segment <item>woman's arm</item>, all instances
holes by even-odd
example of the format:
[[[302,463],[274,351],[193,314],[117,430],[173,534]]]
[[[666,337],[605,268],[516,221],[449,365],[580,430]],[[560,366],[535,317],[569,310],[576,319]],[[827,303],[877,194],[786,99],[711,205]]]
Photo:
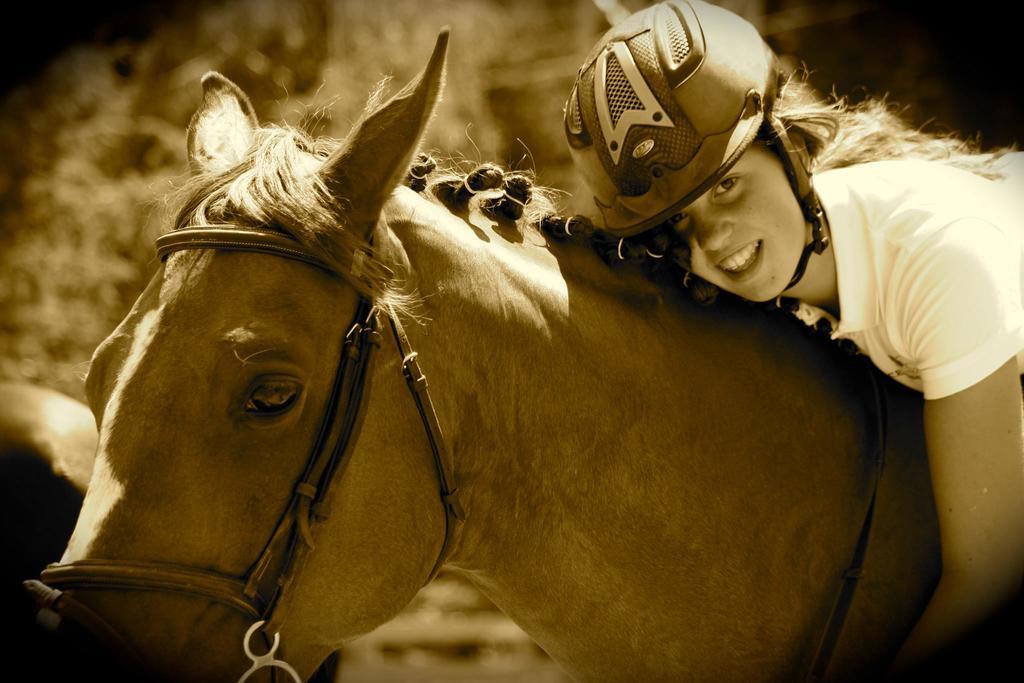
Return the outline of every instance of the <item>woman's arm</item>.
[[[933,597],[899,653],[892,667],[894,672],[902,671],[929,657],[972,630],[1018,594],[1024,578],[1024,450],[1021,387],[1014,357],[985,379],[964,390],[944,398],[926,401],[924,413],[926,444],[940,531],[942,554],[942,575]]]

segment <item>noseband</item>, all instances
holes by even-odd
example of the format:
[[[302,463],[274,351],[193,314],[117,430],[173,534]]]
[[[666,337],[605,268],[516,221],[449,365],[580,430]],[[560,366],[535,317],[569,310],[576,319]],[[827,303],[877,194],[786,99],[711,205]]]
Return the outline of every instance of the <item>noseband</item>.
[[[42,572],[43,582],[26,582],[55,626],[64,617],[85,627],[88,631],[119,651],[136,668],[141,668],[131,647],[104,621],[70,594],[76,590],[93,589],[150,591],[183,594],[214,601],[243,613],[248,620],[265,622],[260,628],[265,639],[278,633],[284,621],[283,597],[297,580],[314,545],[318,527],[329,518],[330,489],[358,437],[369,392],[371,362],[381,343],[381,311],[362,295],[353,320],[345,332],[335,375],[312,450],[287,506],[259,557],[242,577],[177,564],[86,559],[64,565],[54,564]],[[455,487],[453,466],[427,387],[427,382],[400,322],[389,314],[388,319],[402,363],[403,372],[424,426],[432,454],[445,516],[445,533],[441,549],[426,583],[433,579],[450,554],[453,535],[465,517]],[[299,261],[339,276],[346,277],[296,241],[270,229],[237,228],[226,224],[176,230],[157,239],[157,254],[163,260],[173,252],[198,249],[263,253]],[[357,251],[352,260],[354,272],[369,254]],[[263,667],[282,663],[272,658],[262,662]],[[247,655],[249,638],[252,628],[244,643]]]

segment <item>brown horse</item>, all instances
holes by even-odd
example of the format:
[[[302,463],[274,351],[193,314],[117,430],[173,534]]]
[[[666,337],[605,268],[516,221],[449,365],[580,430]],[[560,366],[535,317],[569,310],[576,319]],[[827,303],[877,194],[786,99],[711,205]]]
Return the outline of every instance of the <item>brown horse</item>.
[[[529,228],[522,235],[473,211],[463,218],[399,184],[441,91],[444,39],[420,78],[388,102],[370,109],[340,146],[307,139],[291,130],[258,127],[245,94],[221,76],[209,75],[187,139],[195,177],[175,228],[215,224],[254,231],[257,252],[193,248],[170,253],[126,318],[94,354],[86,389],[101,432],[92,484],[61,565],[45,575],[88,626],[113,636],[146,669],[175,679],[236,680],[250,668],[242,637],[269,604],[283,644],[275,654],[307,677],[329,653],[394,616],[432,575],[438,560],[476,585],[575,677],[588,680],[777,680],[797,678],[808,671],[862,527],[875,473],[876,405],[865,367],[805,334],[797,322],[728,301],[706,310],[637,271],[608,269],[588,248],[550,243]],[[836,678],[876,673],[896,651],[928,599],[939,574],[938,536],[921,433],[919,398],[880,378],[888,394],[888,443],[864,573],[829,671]],[[360,402],[346,378],[337,408],[331,400],[338,365],[365,368],[366,396],[325,501],[302,483],[324,416]],[[410,397],[389,328],[371,325],[388,317],[403,319],[434,403],[418,404]],[[283,538],[269,565],[299,547],[295,579],[257,608],[240,592],[263,576],[260,558]],[[380,346],[374,366],[351,366],[363,351],[342,343],[362,296],[379,306],[352,329]],[[463,511],[438,503],[438,471],[455,477]],[[455,472],[435,464],[424,424],[434,439],[443,434]]]

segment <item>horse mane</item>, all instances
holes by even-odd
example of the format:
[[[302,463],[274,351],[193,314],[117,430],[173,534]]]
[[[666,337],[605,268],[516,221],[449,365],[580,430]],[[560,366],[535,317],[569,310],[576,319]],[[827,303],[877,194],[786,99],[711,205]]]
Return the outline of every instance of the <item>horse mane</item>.
[[[372,255],[366,270],[367,282],[351,282],[360,292],[397,314],[412,314],[417,296],[404,290],[362,237],[347,228],[347,207],[335,200],[318,170],[342,142],[326,136],[314,138],[300,128],[284,125],[266,124],[254,130],[254,142],[244,159],[235,166],[220,172],[199,172],[189,176],[171,197],[172,230],[210,224],[229,223],[242,227],[271,228],[293,238],[331,266],[351,261],[353,253],[359,249]],[[466,170],[467,164],[450,161],[441,168],[432,155],[419,153],[404,183],[432,202],[458,215],[478,207],[483,213],[524,233],[540,226],[543,218],[554,214],[556,190],[535,185],[532,172],[508,172],[493,164],[480,164],[473,170]],[[376,97],[372,95],[367,110],[371,109]]]
[[[370,253],[364,269],[365,280],[353,279],[352,286],[394,314],[415,318],[419,297],[397,280],[363,237],[346,228],[348,207],[334,198],[318,170],[342,142],[326,136],[314,137],[297,127],[269,124],[254,129],[252,146],[242,161],[228,170],[192,174],[172,197],[174,216],[172,231],[198,225],[223,223],[275,229],[292,238],[330,265],[350,264],[354,251]],[[718,292],[707,294],[697,278],[688,278],[689,251],[677,235],[666,229],[653,230],[633,238],[618,239],[596,228],[591,220],[583,215],[559,216],[556,190],[537,184],[533,172],[504,169],[493,163],[477,163],[448,159],[440,164],[431,154],[420,152],[411,165],[404,183],[425,198],[464,219],[475,208],[488,217],[523,234],[534,232],[553,242],[578,242],[589,246],[610,266],[638,266],[652,279],[672,282],[687,289],[698,303],[711,303]],[[383,94],[383,83],[370,95],[364,115],[372,111]]]
[[[314,138],[298,128],[268,124],[255,129],[251,148],[240,163],[224,171],[195,173],[177,190],[171,202],[174,207],[173,230],[208,224],[229,223],[242,227],[271,228],[294,239],[326,263],[345,273],[342,263],[351,263],[354,252],[363,251],[371,256],[364,261],[362,277],[351,279],[351,284],[362,294],[396,312],[404,312],[414,304],[411,297],[391,281],[391,274],[361,235],[347,228],[347,207],[340,204],[332,195],[319,171],[332,152],[340,146],[341,141],[326,137]]]
[[[352,285],[393,314],[416,319],[420,298],[417,292],[407,290],[362,238],[346,228],[346,206],[337,203],[317,171],[341,142],[329,137],[314,138],[299,128],[267,124],[254,131],[254,144],[242,162],[226,171],[194,174],[176,193],[177,208],[172,230],[205,224],[230,223],[245,227],[270,227],[292,237],[329,264],[349,263],[356,249],[374,254],[366,268],[367,281],[353,280]],[[412,163],[404,183],[427,200],[464,219],[475,208],[488,217],[523,234],[532,232],[552,242],[589,245],[609,267],[638,267],[652,280],[687,288],[696,301],[707,304],[699,283],[691,285],[684,276],[689,256],[664,230],[620,241],[595,228],[592,222],[583,215],[563,216],[557,213],[557,190],[537,184],[531,171],[506,171],[495,163],[439,162],[431,155],[420,151]]]

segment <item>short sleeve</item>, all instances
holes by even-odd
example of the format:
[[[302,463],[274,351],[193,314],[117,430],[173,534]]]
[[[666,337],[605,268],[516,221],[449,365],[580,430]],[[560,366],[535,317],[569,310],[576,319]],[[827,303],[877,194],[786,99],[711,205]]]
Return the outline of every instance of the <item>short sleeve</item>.
[[[935,399],[945,397],[972,386],[992,373],[1024,348],[1024,312],[1021,305],[1021,248],[1018,240],[987,221],[976,219],[961,219],[946,226],[901,255],[894,264],[886,324],[894,339],[899,339],[920,373],[925,399]]]

